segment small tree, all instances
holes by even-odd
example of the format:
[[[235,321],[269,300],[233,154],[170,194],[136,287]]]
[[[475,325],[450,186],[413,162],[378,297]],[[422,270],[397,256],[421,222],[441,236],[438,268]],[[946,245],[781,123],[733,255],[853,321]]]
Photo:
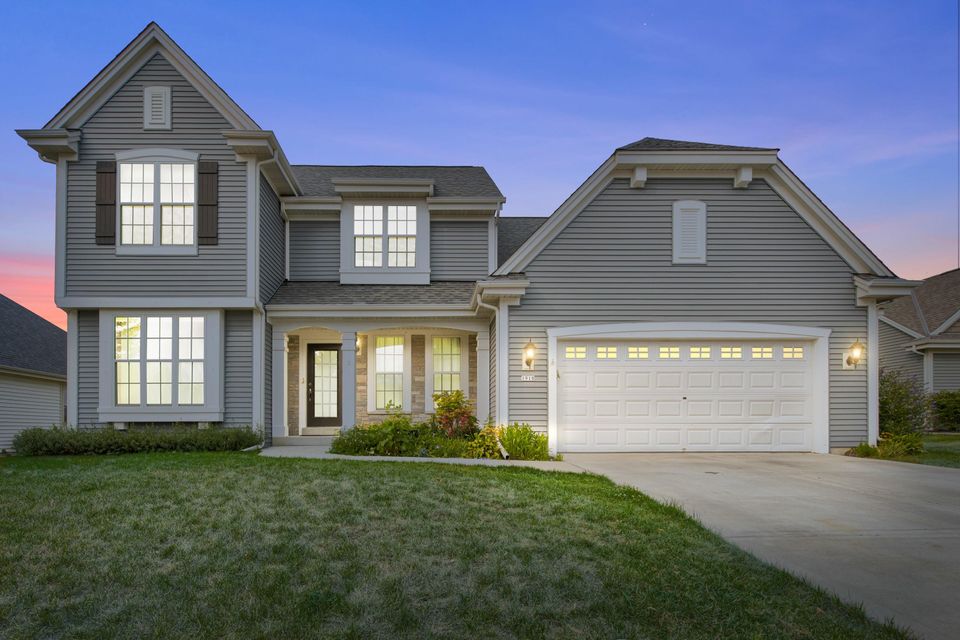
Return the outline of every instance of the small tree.
[[[879,377],[879,425],[881,433],[896,435],[918,433],[923,430],[927,423],[929,412],[929,401],[920,383],[913,378],[906,376],[895,370],[881,370]]]
[[[462,391],[443,392],[434,394],[435,408],[435,415],[434,420],[437,427],[449,437],[458,438],[472,436],[478,432],[478,421],[469,402],[464,396]]]

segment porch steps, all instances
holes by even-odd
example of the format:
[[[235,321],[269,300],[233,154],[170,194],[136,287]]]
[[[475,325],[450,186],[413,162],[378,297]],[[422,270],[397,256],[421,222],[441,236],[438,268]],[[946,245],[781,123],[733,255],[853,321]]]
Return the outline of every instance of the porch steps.
[[[276,436],[272,438],[273,446],[324,446],[329,447],[335,438],[333,435],[319,435],[315,436]]]

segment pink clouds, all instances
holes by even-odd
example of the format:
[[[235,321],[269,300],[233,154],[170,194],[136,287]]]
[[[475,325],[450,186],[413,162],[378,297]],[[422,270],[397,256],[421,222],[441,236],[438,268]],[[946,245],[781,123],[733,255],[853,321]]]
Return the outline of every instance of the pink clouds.
[[[56,325],[66,329],[66,315],[54,303],[54,260],[52,256],[29,254],[0,255],[0,293],[6,296]]]

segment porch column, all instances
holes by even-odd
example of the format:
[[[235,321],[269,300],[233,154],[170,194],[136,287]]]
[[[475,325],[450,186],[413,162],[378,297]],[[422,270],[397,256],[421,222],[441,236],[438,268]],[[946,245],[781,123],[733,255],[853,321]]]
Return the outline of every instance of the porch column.
[[[343,331],[341,335],[342,342],[341,347],[342,369],[342,430],[351,429],[355,425],[356,407],[356,345],[357,337],[356,332]]]
[[[477,378],[476,383],[476,408],[478,421],[482,424],[486,422],[489,416],[489,403],[490,399],[489,386],[489,369],[490,365],[489,342],[489,332],[486,328],[477,332],[477,367],[476,374]]]
[[[272,412],[272,436],[277,437],[287,436],[286,383],[287,357],[287,334],[275,328],[273,332],[272,347],[272,378],[271,382]]]

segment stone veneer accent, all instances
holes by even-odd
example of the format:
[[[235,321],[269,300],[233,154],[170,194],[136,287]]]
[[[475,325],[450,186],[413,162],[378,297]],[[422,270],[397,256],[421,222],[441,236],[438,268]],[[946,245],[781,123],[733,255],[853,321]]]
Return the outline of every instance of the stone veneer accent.
[[[299,335],[287,335],[287,386],[288,410],[287,414],[288,436],[299,436]]]

